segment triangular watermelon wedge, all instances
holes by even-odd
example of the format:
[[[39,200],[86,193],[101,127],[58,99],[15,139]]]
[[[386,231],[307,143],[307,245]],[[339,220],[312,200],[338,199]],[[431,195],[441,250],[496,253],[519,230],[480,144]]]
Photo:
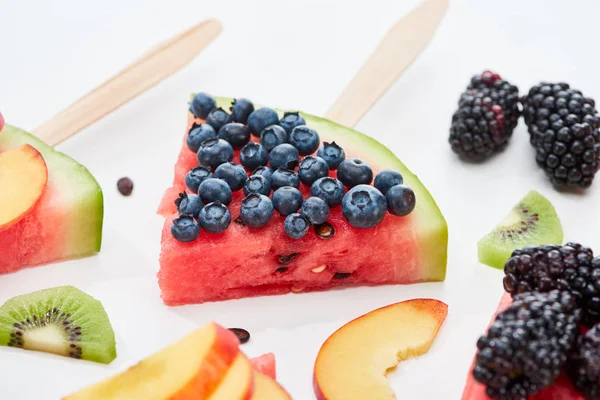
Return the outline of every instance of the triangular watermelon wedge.
[[[414,190],[417,200],[416,209],[407,217],[386,216],[381,224],[371,229],[360,229],[350,226],[341,213],[340,207],[333,208],[328,220],[336,231],[331,239],[321,239],[312,230],[300,240],[289,239],[283,232],[283,217],[275,215],[266,226],[256,230],[233,222],[224,233],[216,235],[202,232],[198,240],[188,243],[175,241],[170,232],[171,221],[177,216],[174,201],[179,193],[186,190],[184,178],[188,171],[197,164],[196,154],[188,149],[184,140],[175,168],[173,186],[166,191],[158,212],[166,218],[162,236],[162,247],[158,277],[163,301],[169,305],[175,305],[232,299],[253,296],[324,290],[337,286],[400,284],[445,280],[447,254],[447,224],[431,195],[414,174],[387,148],[376,140],[351,129],[325,119],[302,113],[308,125],[318,131],[322,141],[335,142],[344,148],[347,157],[357,157],[368,163],[375,172],[385,169],[395,169],[403,175],[405,184]],[[243,192],[237,191],[229,208],[233,219],[238,218]],[[229,110],[232,98],[217,98],[217,105]],[[189,114],[186,135],[193,122],[202,123]],[[309,187],[301,185],[301,191],[307,196]],[[234,162],[239,162],[239,152],[235,152]]]

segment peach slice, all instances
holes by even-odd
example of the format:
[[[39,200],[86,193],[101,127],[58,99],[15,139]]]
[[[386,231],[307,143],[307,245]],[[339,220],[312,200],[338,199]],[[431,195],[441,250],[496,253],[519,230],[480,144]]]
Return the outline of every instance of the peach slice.
[[[252,396],[254,384],[253,370],[250,362],[246,356],[240,352],[229,369],[217,388],[209,398],[209,400],[248,400]]]
[[[0,231],[10,227],[31,212],[42,196],[48,181],[48,172],[46,164],[42,156],[36,149],[29,145],[24,145],[0,154],[0,186],[1,190],[0,201]]]
[[[346,324],[331,335],[321,347],[316,360],[314,370],[314,389],[318,400],[360,400],[364,399],[383,400],[396,398],[385,375],[387,371],[394,367],[401,361],[424,354],[428,351],[447,315],[447,305],[437,300],[429,299],[414,299],[390,305],[370,312]]]
[[[255,370],[254,375],[254,392],[250,400],[293,400],[290,396],[276,381],[269,377]]]
[[[175,343],[150,356],[131,368],[121,373],[64,398],[64,400],[192,400],[207,399],[217,388],[239,353],[239,340],[232,332],[213,323],[209,323]]]

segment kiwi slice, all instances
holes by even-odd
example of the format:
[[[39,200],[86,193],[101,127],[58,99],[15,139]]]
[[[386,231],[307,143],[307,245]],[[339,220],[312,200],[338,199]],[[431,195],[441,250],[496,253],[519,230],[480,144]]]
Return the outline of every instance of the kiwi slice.
[[[116,357],[116,346],[114,332],[102,304],[97,300],[71,285],[38,291],[12,298],[0,307],[0,345],[51,353],[64,356],[109,364]]]
[[[535,191],[530,191],[493,230],[478,242],[478,254],[480,262],[496,268],[502,269],[514,250],[529,246],[533,246],[549,244],[561,244],[563,240],[563,229],[554,207],[545,197]]]

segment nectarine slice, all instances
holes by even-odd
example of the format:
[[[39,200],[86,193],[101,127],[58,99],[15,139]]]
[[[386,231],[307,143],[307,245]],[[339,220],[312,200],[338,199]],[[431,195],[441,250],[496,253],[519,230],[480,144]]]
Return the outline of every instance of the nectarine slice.
[[[254,392],[250,400],[293,400],[290,396],[276,381],[269,377],[255,370],[254,375]]]
[[[414,299],[390,305],[370,312],[346,324],[331,335],[321,347],[316,360],[314,370],[314,389],[318,400],[387,400],[396,398],[385,375],[387,371],[394,367],[400,362],[426,353],[429,349],[447,315],[447,305],[439,301],[431,299]]]
[[[239,353],[239,340],[232,332],[211,322],[175,343],[154,354],[127,370],[106,380],[64,398],[64,400],[195,400],[208,399],[217,388]]]
[[[30,212],[41,198],[46,186],[48,178],[48,172],[46,164],[42,156],[36,149],[29,145],[24,145],[0,154],[0,230],[6,229],[20,220]]]
[[[209,398],[211,400],[248,400],[252,396],[254,384],[253,370],[251,364],[246,356],[240,352],[215,391]]]

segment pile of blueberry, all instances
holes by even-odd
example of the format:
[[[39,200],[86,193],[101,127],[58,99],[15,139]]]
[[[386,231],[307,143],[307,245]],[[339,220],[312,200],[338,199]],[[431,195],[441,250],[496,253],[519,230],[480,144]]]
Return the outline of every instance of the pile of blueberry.
[[[286,112],[281,119],[274,109],[264,107],[256,109],[251,101],[244,99],[234,99],[229,113],[216,105],[214,98],[199,92],[190,103],[190,112],[197,118],[205,120],[203,124],[194,124],[187,135],[187,147],[196,153],[199,165],[191,169],[185,178],[187,189],[194,194],[183,193],[175,200],[180,216],[173,221],[171,231],[176,240],[189,243],[199,236],[201,228],[210,233],[221,233],[227,229],[233,219],[228,208],[234,191],[243,190],[245,196],[240,209],[239,222],[256,229],[267,224],[275,211],[284,217],[284,230],[289,237],[298,239],[306,235],[311,225],[325,224],[332,207],[341,206],[343,215],[351,225],[360,228],[372,228],[380,223],[387,212],[399,216],[407,216],[415,208],[415,195],[409,187],[403,185],[403,177],[397,171],[385,170],[378,173],[372,187],[373,172],[365,162],[355,158],[346,159],[344,150],[334,142],[321,144],[318,133],[306,125],[304,118],[297,112]],[[299,189],[301,183],[310,188],[310,197],[304,199]],[[240,165],[231,162],[237,149],[240,153]],[[336,170],[337,179],[329,176],[330,170]],[[251,141],[251,136],[259,137],[259,141]]]

